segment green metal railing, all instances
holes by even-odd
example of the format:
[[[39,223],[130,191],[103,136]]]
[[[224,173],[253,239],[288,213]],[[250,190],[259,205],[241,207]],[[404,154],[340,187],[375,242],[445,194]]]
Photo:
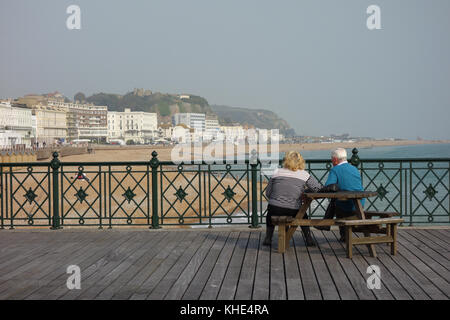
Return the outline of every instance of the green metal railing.
[[[28,163],[0,163],[0,229],[24,226],[59,228],[66,226],[88,226],[101,228],[117,226],[146,226],[157,229],[161,226],[179,225],[204,226],[240,224],[256,228],[264,223],[267,210],[265,191],[271,170],[253,155],[244,162],[210,164],[206,163],[184,164],[177,165],[169,161],[159,161],[154,150],[150,161],[118,162],[61,162],[56,151],[51,162]],[[439,224],[448,225],[450,221],[450,158],[420,159],[360,159],[355,148],[350,162],[359,168],[365,190],[378,191],[378,197],[366,199],[365,210],[400,212],[407,225],[428,224]],[[319,181],[324,183],[332,166],[328,160],[307,160],[307,170]],[[324,214],[328,200],[313,202],[308,215],[319,218]]]

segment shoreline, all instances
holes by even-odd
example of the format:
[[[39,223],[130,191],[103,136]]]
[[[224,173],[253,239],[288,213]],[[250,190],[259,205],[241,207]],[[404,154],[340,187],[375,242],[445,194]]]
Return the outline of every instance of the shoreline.
[[[89,162],[112,161],[143,161],[152,159],[151,153],[155,150],[158,154],[159,161],[170,161],[171,157],[171,151],[174,146],[159,146],[153,145],[131,146],[102,145],[93,147],[95,152],[91,154],[76,155],[66,156],[61,158],[62,161],[73,162]],[[390,141],[379,140],[377,141],[361,141],[353,143],[315,143],[293,144],[279,144],[279,152],[283,152],[291,150],[303,151],[310,150],[331,150],[338,147],[349,149],[357,148],[358,149],[391,146],[419,145],[430,144],[445,144],[450,143],[450,140],[412,140]],[[249,145],[246,145],[245,152],[249,152]],[[231,151],[236,155],[237,150]],[[268,145],[268,151],[270,151],[270,145]]]

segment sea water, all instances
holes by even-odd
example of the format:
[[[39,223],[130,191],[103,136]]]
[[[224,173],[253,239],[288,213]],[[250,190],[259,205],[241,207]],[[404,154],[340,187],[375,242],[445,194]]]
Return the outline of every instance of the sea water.
[[[421,145],[391,146],[364,148],[357,148],[360,159],[382,159],[405,158],[418,158],[422,159],[427,158],[450,158],[450,144],[425,144]],[[329,159],[331,154],[331,150],[298,150],[306,160],[313,159]],[[348,148],[347,151],[349,158],[351,157],[353,148]]]

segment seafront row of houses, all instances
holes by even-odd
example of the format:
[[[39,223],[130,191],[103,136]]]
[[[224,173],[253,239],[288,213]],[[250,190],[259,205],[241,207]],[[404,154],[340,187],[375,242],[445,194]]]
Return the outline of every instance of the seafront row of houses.
[[[20,146],[24,148],[47,146],[57,144],[69,144],[91,142],[96,143],[125,144],[184,143],[202,141],[228,141],[237,143],[249,138],[249,132],[253,135],[250,139],[267,141],[274,137],[280,142],[284,137],[275,130],[265,130],[256,128],[248,129],[239,124],[228,126],[221,126],[216,116],[199,113],[177,113],[173,115],[171,123],[159,123],[157,113],[136,111],[126,108],[122,111],[109,111],[107,106],[100,106],[78,102],[68,102],[61,96],[46,97],[35,95],[29,95],[22,98],[16,99],[0,100],[0,145],[2,149]]]

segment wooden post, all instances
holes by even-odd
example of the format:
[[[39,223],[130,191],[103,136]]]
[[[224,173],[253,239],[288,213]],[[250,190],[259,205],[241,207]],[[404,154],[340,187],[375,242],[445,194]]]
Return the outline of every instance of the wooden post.
[[[280,222],[278,225],[278,253],[283,253],[285,252],[286,236],[286,226],[285,222],[281,222],[280,220]]]
[[[353,244],[352,233],[352,226],[345,226],[346,247],[347,251],[347,257],[351,259],[352,257],[352,248]]]
[[[288,236],[289,234],[289,232],[292,227],[293,226],[286,226],[285,228],[286,232],[285,243],[285,249],[289,249],[290,243],[290,239],[292,239]]]
[[[303,218],[307,215],[306,213],[312,201],[312,199],[311,198],[307,198],[303,200],[303,203],[294,219],[305,219]],[[298,226],[291,226],[288,231],[286,235],[287,239],[287,241],[290,241]]]
[[[397,251],[397,225],[396,223],[391,225],[391,231],[393,242],[391,244],[391,253],[392,255],[396,255]]]
[[[386,224],[386,236],[391,237],[392,237],[392,233],[391,229],[392,225],[390,224]],[[391,243],[387,243],[387,246],[391,245],[389,244]]]

